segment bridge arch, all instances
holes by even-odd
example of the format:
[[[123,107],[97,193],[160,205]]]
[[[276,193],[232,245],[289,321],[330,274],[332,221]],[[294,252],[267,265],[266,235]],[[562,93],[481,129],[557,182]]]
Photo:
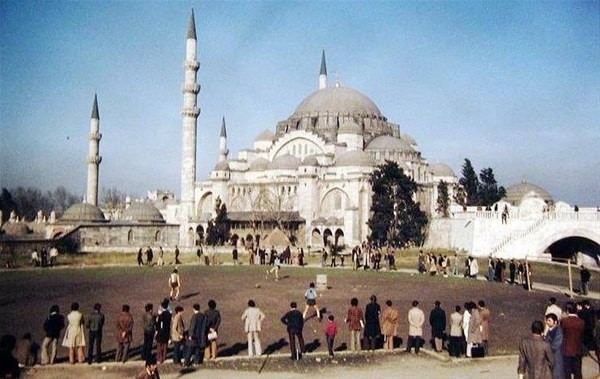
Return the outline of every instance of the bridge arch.
[[[551,254],[552,258],[566,258],[571,257],[574,253],[581,252],[589,256],[598,263],[600,256],[600,235],[589,229],[581,228],[568,228],[564,229],[556,229],[546,235],[542,238],[538,240],[537,244],[533,246],[533,251],[534,255],[543,256],[548,256],[544,254]]]

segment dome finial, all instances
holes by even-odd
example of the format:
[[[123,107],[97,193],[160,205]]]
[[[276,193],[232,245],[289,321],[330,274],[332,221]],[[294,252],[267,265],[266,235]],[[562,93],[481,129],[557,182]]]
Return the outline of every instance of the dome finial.
[[[321,63],[319,79],[319,89],[323,89],[327,87],[327,70],[326,66],[325,53],[323,48],[322,52]]]

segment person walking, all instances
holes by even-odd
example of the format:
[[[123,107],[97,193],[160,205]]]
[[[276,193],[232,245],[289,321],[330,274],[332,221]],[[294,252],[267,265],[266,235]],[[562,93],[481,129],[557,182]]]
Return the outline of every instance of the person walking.
[[[375,295],[370,295],[370,303],[366,305],[365,314],[365,323],[364,334],[366,342],[368,342],[369,350],[374,351],[376,347],[377,341],[381,334],[380,320],[381,310],[381,306],[377,303],[377,299]]]
[[[306,302],[305,309],[303,313],[303,318],[306,319],[307,313],[310,308],[314,308],[318,319],[321,320],[321,316],[319,308],[316,301],[317,295],[314,282],[310,282],[309,286],[304,295]]]
[[[527,373],[527,378],[536,379],[544,379],[552,377],[552,368],[554,364],[554,358],[550,344],[542,338],[542,334],[544,327],[542,322],[537,320],[532,323],[531,330],[531,335],[523,338],[519,343],[519,358],[517,371],[519,379],[523,379]]]
[[[334,351],[333,349],[335,337],[338,331],[338,326],[333,315],[330,314],[328,317],[328,321],[325,327],[325,332],[328,350],[329,355],[330,359],[334,357]]]
[[[69,352],[69,361],[72,365],[77,362],[83,363],[85,360],[84,348],[86,345],[84,330],[84,320],[83,315],[79,310],[79,303],[75,302],[71,306],[71,311],[67,316],[68,323],[62,345],[68,348]]]
[[[172,317],[171,313],[168,309],[169,305],[168,299],[164,299],[161,304],[162,310],[159,314],[157,320],[157,330],[156,334],[157,350],[157,359],[160,364],[164,363],[167,355],[167,348],[170,337],[171,325]]]
[[[269,268],[266,272],[266,279],[268,279],[271,273],[275,273],[275,281],[278,281],[280,277],[279,276],[279,272],[281,264],[281,262],[280,258],[277,254],[277,253],[273,248],[271,251],[271,256],[270,258],[272,262],[273,267],[269,270]]]
[[[153,356],[152,352],[153,344],[156,332],[156,316],[153,312],[153,304],[147,303],[145,306],[145,311],[142,317],[143,341],[141,357],[143,360],[147,360]]]
[[[361,351],[361,339],[360,335],[362,330],[364,327],[364,318],[362,309],[358,307],[358,298],[352,298],[350,304],[345,321],[348,325],[350,333],[350,351]]]
[[[418,354],[421,346],[422,346],[422,327],[425,321],[425,316],[423,311],[418,307],[419,303],[416,299],[412,303],[412,308],[409,310],[408,315],[409,331],[407,340],[406,351],[409,354],[414,346],[415,349],[415,353]]]
[[[291,359],[296,360],[301,359],[302,355],[305,351],[305,347],[303,335],[304,318],[301,312],[297,308],[297,302],[290,302],[290,310],[281,318],[281,322],[287,326],[288,333],[291,352]],[[298,339],[299,351],[296,346],[296,340]]]
[[[115,357],[115,361],[124,363],[128,360],[129,351],[132,340],[132,336],[134,321],[132,316],[130,313],[130,306],[125,303],[122,307],[122,311],[119,315],[117,319],[117,340],[118,344]]]
[[[143,251],[141,247],[140,247],[137,254],[137,262],[138,266],[142,266],[144,265],[143,258]]]
[[[175,313],[171,325],[171,340],[173,344],[173,363],[177,365],[181,365],[182,348],[185,341],[184,337],[185,327],[183,317],[184,308],[178,305],[175,309]]]
[[[45,336],[42,343],[41,358],[41,364],[43,365],[48,364],[53,365],[55,360],[59,336],[62,330],[65,326],[64,316],[59,313],[59,305],[52,305],[50,309],[50,314],[46,319],[43,326],[45,332]]]
[[[181,281],[179,273],[177,268],[175,268],[169,277],[169,290],[170,288],[169,298],[171,301],[174,300],[178,300],[179,295],[180,291]]]
[[[204,314],[200,312],[200,305],[196,303],[192,306],[194,314],[191,317],[187,334],[186,351],[184,365],[186,367],[191,367],[192,363],[199,364],[203,364],[204,358],[204,350],[206,346],[207,329]]]
[[[248,347],[248,356],[251,357],[255,355],[258,356],[262,355],[261,341],[260,340],[261,324],[265,317],[264,313],[258,308],[253,300],[248,300],[248,306],[241,316],[242,321],[244,321],[244,329],[247,335]]]
[[[93,306],[93,311],[88,318],[86,324],[88,331],[88,348],[87,363],[91,365],[94,355],[94,346],[96,351],[96,363],[101,363],[102,349],[101,347],[102,343],[103,328],[105,321],[105,317],[101,310],[101,304],[97,303]]]
[[[440,301],[436,300],[434,303],[434,307],[430,313],[429,318],[429,322],[431,327],[432,339],[433,339],[436,352],[441,353],[443,348],[443,342],[445,335],[445,331],[447,320],[445,311],[441,307]]]
[[[206,351],[205,355],[211,360],[216,360],[217,350],[217,345],[218,331],[221,321],[221,317],[220,312],[216,309],[218,304],[212,299],[208,301],[208,308],[204,314],[206,321],[207,334],[208,342],[206,347]]]

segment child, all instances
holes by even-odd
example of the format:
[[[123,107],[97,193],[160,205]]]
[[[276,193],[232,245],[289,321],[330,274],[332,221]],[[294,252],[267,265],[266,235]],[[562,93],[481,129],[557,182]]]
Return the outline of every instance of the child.
[[[169,298],[171,300],[178,300],[179,295],[180,291],[181,282],[180,277],[178,273],[178,269],[176,267],[170,275],[169,280],[170,293]]]
[[[316,302],[317,295],[314,282],[309,283],[309,287],[305,293],[306,304],[305,309],[303,314],[303,318],[306,319],[307,314],[308,310],[312,307],[315,309],[318,320],[319,318],[319,322],[321,321],[321,317],[319,308]]]
[[[334,340],[338,330],[338,326],[336,322],[335,323],[333,314],[328,316],[328,321],[325,328],[325,331],[327,343],[329,355],[330,358],[333,358],[334,354],[333,352],[333,348]]]

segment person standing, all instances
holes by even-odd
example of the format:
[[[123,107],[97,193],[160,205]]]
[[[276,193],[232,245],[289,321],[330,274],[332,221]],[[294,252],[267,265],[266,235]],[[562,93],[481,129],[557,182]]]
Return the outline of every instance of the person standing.
[[[182,347],[185,342],[184,336],[185,328],[183,317],[183,307],[177,306],[175,309],[175,313],[171,325],[171,340],[173,343],[173,363],[179,365],[181,364]]]
[[[468,305],[470,316],[468,327],[469,331],[467,339],[467,347],[466,356],[471,357],[472,348],[477,345],[482,344],[481,323],[481,316],[477,307],[474,302],[469,302]]]
[[[62,346],[69,348],[69,361],[72,365],[76,362],[76,358],[75,354],[77,353],[77,362],[82,363],[85,361],[84,348],[86,344],[84,330],[84,319],[82,314],[79,310],[79,304],[75,301],[71,306],[71,311],[67,316],[68,323]]]
[[[409,330],[406,348],[406,352],[410,353],[413,346],[415,349],[415,353],[418,354],[422,343],[422,327],[425,321],[425,316],[423,311],[418,307],[419,303],[416,299],[412,303],[412,308],[409,310],[408,315]]]
[[[462,308],[458,305],[455,305],[455,311],[450,316],[450,338],[448,347],[449,355],[452,357],[460,357],[463,350],[463,338],[462,323],[463,317],[460,312]]]
[[[314,308],[318,319],[321,320],[321,316],[319,308],[316,301],[317,295],[314,282],[310,282],[309,286],[304,295],[306,302],[305,309],[303,313],[303,318],[306,319],[307,313],[310,308]]]
[[[156,335],[157,349],[157,359],[160,364],[164,363],[167,355],[167,348],[170,337],[171,324],[172,318],[171,312],[168,310],[169,306],[169,300],[165,299],[161,304],[162,310],[159,314],[157,320],[157,331]]]
[[[51,267],[56,266],[59,253],[58,249],[56,247],[52,247],[49,252],[50,262],[49,260],[49,264]]]
[[[335,337],[338,331],[338,326],[334,319],[334,316],[330,314],[328,317],[328,321],[325,328],[325,332],[328,349],[329,357],[332,358],[334,357],[334,351],[333,349]]]
[[[440,301],[436,300],[434,303],[434,307],[430,313],[429,318],[429,322],[431,327],[432,337],[434,341],[435,349],[438,353],[442,352],[443,346],[443,341],[445,334],[446,323],[447,321],[445,311],[441,307]]]
[[[297,308],[297,302],[290,302],[290,310],[281,318],[281,322],[288,327],[287,328],[291,352],[291,359],[296,360],[301,359],[301,356],[305,349],[303,334],[304,319],[302,313]],[[297,338],[299,345],[299,350],[297,350],[296,343]]]
[[[170,291],[169,298],[171,301],[174,300],[178,300],[179,295],[180,291],[181,281],[179,273],[177,268],[175,268],[169,277],[169,287]]]
[[[554,364],[554,358],[550,344],[543,339],[541,335],[544,329],[543,323],[537,320],[532,323],[531,330],[531,335],[521,339],[519,343],[519,358],[517,371],[519,379],[523,379],[526,372],[528,378],[537,378],[544,379],[552,377],[552,368]]]
[[[217,350],[217,345],[218,331],[221,321],[221,316],[219,310],[216,309],[218,304],[212,299],[208,301],[208,308],[204,314],[206,321],[207,334],[208,338],[208,342],[206,347],[206,351],[205,355],[209,355],[208,356],[210,360],[216,360]]]
[[[384,336],[384,349],[388,350],[392,350],[394,347],[394,338],[397,334],[398,324],[398,310],[392,307],[392,303],[391,299],[386,301],[386,306],[381,316],[381,322],[382,332]]]
[[[509,265],[510,284],[512,285],[515,284],[516,270],[516,265],[514,259],[511,259]]]
[[[370,303],[366,305],[365,314],[365,325],[364,334],[365,338],[369,345],[369,350],[374,351],[376,347],[377,340],[381,334],[380,322],[381,308],[379,304],[377,303],[377,299],[375,295],[370,295]]]
[[[147,264],[148,266],[152,266],[153,254],[153,252],[150,246],[148,246],[146,250]]]
[[[143,258],[143,252],[141,247],[140,247],[137,254],[137,262],[138,266],[142,266],[144,265]]]
[[[64,316],[60,314],[58,305],[52,305],[50,309],[50,315],[45,319],[44,326],[45,336],[42,343],[41,360],[42,365],[48,364],[52,365],[55,360],[59,336],[62,330],[65,326]],[[50,348],[50,355],[48,351]]]
[[[489,345],[490,331],[489,322],[491,318],[491,314],[490,310],[486,306],[484,300],[479,300],[478,303],[479,308],[479,312],[481,319],[481,333],[482,343],[484,348],[484,352],[486,356],[489,354]]]
[[[129,313],[130,309],[129,305],[125,304],[122,307],[122,311],[117,318],[117,338],[118,346],[116,351],[115,362],[126,362],[128,358],[129,350],[132,340],[132,334],[134,322],[132,315]]]
[[[590,272],[584,265],[580,265],[580,276],[581,288],[581,292],[584,296],[588,294],[588,287],[591,276]]]
[[[544,315],[547,315],[551,313],[555,314],[557,316],[559,320],[561,319],[563,314],[563,310],[556,304],[557,300],[555,297],[550,297],[549,300],[547,307],[546,307]]]
[[[570,302],[566,306],[566,316],[560,320],[560,325],[563,330],[563,342],[562,347],[565,376],[570,379],[573,373],[575,379],[582,379],[582,357],[583,353],[582,349],[585,324],[583,320],[578,317],[576,307],[574,303]]]
[[[163,266],[164,264],[164,251],[162,247],[163,246],[159,246],[159,249],[157,263],[158,266]]]
[[[562,328],[559,326],[557,314],[550,313],[545,316],[545,322],[547,330],[545,337],[545,340],[549,342],[554,356],[554,365],[552,371],[552,379],[564,379],[565,376],[562,351],[563,337],[563,333]]]
[[[186,351],[184,365],[186,367],[191,367],[192,363],[199,364],[203,364],[204,356],[204,350],[206,346],[206,339],[207,331],[205,318],[203,313],[200,312],[200,305],[196,303],[193,306],[193,314],[190,320],[187,336],[186,347]]]
[[[345,321],[348,325],[351,337],[350,342],[350,351],[361,351],[361,341],[360,334],[364,326],[364,319],[362,309],[358,307],[358,298],[352,298],[350,304],[351,305],[347,312],[347,316]]]
[[[264,313],[258,308],[253,300],[248,300],[248,308],[243,313],[241,317],[244,322],[244,329],[247,335],[248,347],[248,356],[251,357],[255,355],[258,356],[262,355],[261,341],[260,340],[261,324],[265,317]]]
[[[238,265],[238,253],[237,246],[234,246],[232,251],[232,255],[233,265]]]
[[[180,259],[179,261],[180,251],[177,244],[176,246],[175,244],[175,252],[174,250],[175,258],[175,263],[176,265],[181,264]]]
[[[153,312],[153,304],[147,303],[145,306],[145,311],[142,317],[142,321],[143,335],[144,336],[141,357],[144,360],[148,360],[153,356],[152,352],[153,342],[155,337],[156,329],[156,316]]]
[[[94,346],[96,351],[96,363],[100,363],[102,355],[102,347],[101,349],[102,342],[103,328],[105,320],[105,316],[101,311],[101,304],[97,303],[93,306],[93,311],[88,318],[86,324],[88,331],[88,350],[87,363],[91,365],[94,355]]]

